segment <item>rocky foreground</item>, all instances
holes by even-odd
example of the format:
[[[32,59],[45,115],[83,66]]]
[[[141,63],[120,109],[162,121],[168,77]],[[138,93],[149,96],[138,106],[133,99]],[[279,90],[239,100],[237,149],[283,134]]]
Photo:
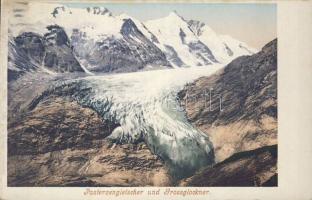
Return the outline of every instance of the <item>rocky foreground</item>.
[[[272,186],[277,185],[277,39],[269,43],[257,54],[250,56],[245,56],[237,58],[218,73],[213,76],[207,77],[203,77],[185,87],[179,94],[182,104],[185,108],[188,119],[199,129],[208,134],[214,146],[214,150],[217,162],[214,166],[205,168],[189,178],[181,181],[181,185],[186,186]],[[211,108],[209,100],[210,100],[209,89],[211,93]]]
[[[196,186],[200,187],[217,186],[223,187],[230,186],[277,186],[277,145],[272,145],[259,148],[254,150],[241,152],[235,154],[229,158],[213,166],[205,168],[201,170],[191,177],[181,181],[180,184],[182,186]]]
[[[167,169],[159,158],[151,153],[149,149],[144,143],[130,144],[121,144],[117,145],[106,139],[110,132],[116,125],[103,122],[99,115],[94,111],[88,108],[84,108],[68,97],[66,98],[52,96],[41,102],[32,110],[25,114],[19,123],[10,123],[8,131],[9,135],[8,144],[8,185],[11,186],[166,186],[170,184],[170,179]]]
[[[217,161],[221,161],[238,152],[250,150],[269,145],[277,144],[277,39],[269,43],[258,53],[251,56],[244,56],[237,58],[216,74],[209,77],[203,77],[188,85],[179,94],[183,107],[184,105],[189,120],[198,128],[208,134],[213,144]],[[211,91],[211,108],[210,105],[210,100],[209,91]],[[221,111],[220,110],[220,95],[221,97]]]

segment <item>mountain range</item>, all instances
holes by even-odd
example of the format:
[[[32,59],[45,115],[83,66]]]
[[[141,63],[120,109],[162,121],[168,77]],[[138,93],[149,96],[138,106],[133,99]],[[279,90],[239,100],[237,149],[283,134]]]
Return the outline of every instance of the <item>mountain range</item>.
[[[277,186],[277,52],[277,39],[268,43],[259,52],[246,44],[229,36],[219,35],[205,23],[195,20],[187,20],[175,11],[164,17],[143,22],[126,14],[115,15],[103,7],[74,8],[61,5],[36,3],[24,3],[15,5],[10,20],[8,50],[8,120],[7,131],[8,159],[7,182],[8,186],[128,186]]]
[[[174,11],[165,17],[144,22],[138,20],[126,14],[114,15],[107,9],[102,7],[72,8],[61,5],[49,4],[35,4],[28,8],[28,12],[19,13],[20,18],[15,22],[12,18],[10,29],[9,60],[13,63],[9,65],[9,80],[16,78],[19,74],[36,69],[43,69],[43,71],[62,72],[84,71],[90,73],[130,72],[154,69],[205,66],[217,63],[227,63],[240,55],[251,55],[257,51],[246,44],[228,36],[219,35],[207,25],[199,21],[193,20],[187,20]],[[60,42],[50,42],[59,38]],[[29,63],[28,68],[22,63]],[[36,18],[32,17],[36,13]],[[43,57],[46,53],[48,57]]]

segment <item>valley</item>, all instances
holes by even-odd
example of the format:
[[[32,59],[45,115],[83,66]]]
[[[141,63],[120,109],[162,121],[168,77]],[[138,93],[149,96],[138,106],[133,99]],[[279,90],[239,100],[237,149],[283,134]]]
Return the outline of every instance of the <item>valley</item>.
[[[8,186],[16,187],[43,186],[120,186],[124,187],[143,186],[277,186],[277,39],[270,42],[259,51],[229,36],[218,34],[207,25],[197,20],[186,19],[174,11],[165,17],[142,22],[126,14],[115,15],[105,8],[100,7],[72,8],[61,5],[37,3],[29,7],[29,12],[19,13],[24,17],[17,22],[12,19],[9,31],[8,54]],[[29,13],[38,13],[38,17],[34,18]],[[86,19],[81,22],[78,17]]]

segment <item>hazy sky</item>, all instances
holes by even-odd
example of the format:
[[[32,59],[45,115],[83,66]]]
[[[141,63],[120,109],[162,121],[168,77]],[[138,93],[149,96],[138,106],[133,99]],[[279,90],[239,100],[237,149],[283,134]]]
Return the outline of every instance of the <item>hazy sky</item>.
[[[192,4],[171,4],[166,3],[162,4],[158,3],[141,4],[133,3],[132,4],[118,3],[92,4],[73,3],[71,4],[64,4],[73,7],[77,7],[100,6],[105,7],[111,11],[115,15],[125,13],[138,19],[144,22],[144,21],[167,16],[170,12],[175,10],[180,15],[186,19],[192,19],[199,20],[207,24],[219,34],[227,34],[244,42],[245,42],[251,46],[259,49],[268,42],[277,37],[276,32],[276,4],[204,4],[200,3]]]

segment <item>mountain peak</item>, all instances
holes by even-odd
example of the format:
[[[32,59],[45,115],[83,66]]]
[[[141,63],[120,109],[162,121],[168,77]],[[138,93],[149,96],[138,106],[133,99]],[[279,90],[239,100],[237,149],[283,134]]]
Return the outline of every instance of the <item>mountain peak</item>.
[[[52,13],[51,11],[51,15],[55,18],[62,12],[65,12],[66,9],[65,6],[56,6],[55,8],[54,6]]]
[[[92,7],[87,7],[86,9],[88,13],[91,13],[97,15],[103,15],[112,16],[112,13],[106,8],[104,7],[94,6]]]
[[[58,7],[54,7],[52,13],[51,13],[54,18],[56,18],[60,15],[62,15],[62,13],[67,14],[71,14],[75,13],[78,14],[83,14],[83,12],[87,11],[87,13],[95,15],[112,16],[112,14],[107,8],[103,7],[96,6],[83,8],[72,8],[65,6],[56,6]]]
[[[172,19],[170,18],[177,19],[182,19],[184,22],[184,18],[178,14],[176,10],[175,10],[171,12],[170,12],[168,16],[166,17],[168,18]]]
[[[125,13],[123,13],[118,16],[120,19],[134,19],[132,17]]]

